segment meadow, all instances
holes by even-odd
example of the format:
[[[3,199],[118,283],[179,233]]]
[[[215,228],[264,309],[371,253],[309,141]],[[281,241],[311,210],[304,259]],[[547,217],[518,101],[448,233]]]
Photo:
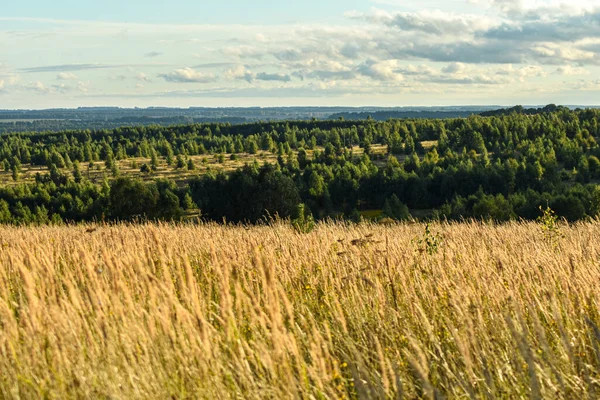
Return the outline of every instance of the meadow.
[[[384,225],[323,222],[304,235],[282,221],[262,226],[199,224],[142,224],[0,227],[0,398],[92,398],[119,399],[164,398],[318,398],[595,398],[600,390],[600,323],[598,289],[600,278],[600,221],[556,225],[531,222],[511,222],[499,225],[476,222],[423,224],[415,223]]]
[[[256,161],[260,164],[277,164],[277,154],[268,151],[260,150],[255,154],[242,153],[238,154],[223,153],[223,159],[219,160],[220,154],[214,155],[202,155],[188,156],[186,160],[191,160],[195,167],[193,171],[186,168],[178,168],[174,165],[168,165],[164,158],[158,160],[156,171],[145,173],[140,171],[140,167],[145,164],[150,165],[152,159],[143,157],[134,157],[114,161],[119,171],[118,176],[138,179],[150,182],[159,179],[168,179],[183,184],[196,177],[204,175],[210,172],[217,173],[222,172],[227,174],[232,172]],[[13,179],[11,171],[0,170],[0,186],[4,187],[17,185],[21,183],[35,183],[37,174],[48,174],[50,170],[47,166],[41,166],[29,164],[23,164],[20,170],[18,182]],[[82,177],[96,184],[100,184],[106,181],[112,181],[115,177],[110,168],[106,168],[105,162],[97,161],[80,166]],[[374,158],[374,163],[380,167],[385,167],[387,158],[385,146],[377,145],[371,147]],[[354,156],[361,156],[365,150],[355,145],[352,149]],[[433,147],[436,142],[420,142],[424,148],[429,149]],[[57,170],[66,175],[71,175],[71,169],[64,167]],[[399,162],[404,162],[407,157],[399,154],[396,158]],[[311,158],[315,152],[311,150],[306,152]],[[315,149],[322,152],[323,148]],[[297,151],[292,153],[297,155]]]

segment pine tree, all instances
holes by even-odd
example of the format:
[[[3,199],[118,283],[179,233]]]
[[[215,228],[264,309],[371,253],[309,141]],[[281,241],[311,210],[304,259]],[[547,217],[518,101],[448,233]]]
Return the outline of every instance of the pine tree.
[[[394,194],[386,199],[382,212],[382,215],[385,217],[401,221],[406,220],[410,218],[410,213],[408,207],[400,201],[398,197]]]
[[[156,152],[154,148],[152,148],[151,151],[151,161],[150,166],[152,170],[153,171],[159,170],[158,169],[158,165],[159,165],[158,161],[158,157]]]
[[[120,173],[119,167],[117,162],[113,162],[111,168],[111,172],[113,177],[118,177]]]
[[[80,183],[82,180],[82,174],[81,174],[79,162],[75,162],[73,166],[74,167],[73,174],[74,179],[76,183]]]
[[[390,204],[389,199],[386,199],[382,210],[382,216],[385,217],[394,219],[394,213],[392,209]]]
[[[183,200],[183,206],[184,210],[189,210],[197,208],[196,204],[194,203],[192,198],[190,194],[188,193],[186,193]]]
[[[410,218],[410,213],[408,207],[400,201],[396,194],[393,194],[389,199],[389,205],[394,219],[401,220],[406,220]]]
[[[176,160],[176,168],[179,169],[183,169],[186,165],[181,155],[177,155]]]
[[[193,158],[189,158],[187,162],[187,169],[190,171],[192,171],[196,169],[195,165],[192,159]]]
[[[14,181],[18,181],[19,177],[19,170],[17,166],[15,165],[13,165],[12,168],[12,178]]]
[[[151,172],[151,168],[146,164],[145,163],[141,166],[140,171],[141,173],[148,174]]]

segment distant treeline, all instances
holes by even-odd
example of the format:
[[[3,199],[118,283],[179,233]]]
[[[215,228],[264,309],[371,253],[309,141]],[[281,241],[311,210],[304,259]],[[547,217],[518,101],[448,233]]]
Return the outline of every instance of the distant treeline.
[[[502,109],[487,111],[480,113],[481,116],[498,116],[514,114],[532,115],[544,113],[550,113],[560,111],[566,111],[570,110],[567,107],[551,104],[541,108],[525,108],[519,105],[514,107]]]
[[[332,217],[359,220],[363,211],[383,210],[383,216],[398,219],[409,218],[408,209],[433,218],[481,218],[502,221],[518,218],[534,219],[540,215],[539,206],[552,208],[561,216],[573,221],[600,214],[600,148],[598,144],[600,111],[591,109],[572,111],[559,107],[555,112],[446,119],[366,120],[288,121],[234,125],[228,124],[193,124],[168,127],[142,126],[95,131],[83,130],[55,133],[14,133],[0,136],[0,161],[6,171],[12,171],[16,184],[0,188],[0,222],[18,223],[107,219],[178,219],[191,210],[200,210],[204,219],[254,222],[269,216],[296,217],[301,204],[316,218]],[[260,149],[278,155],[277,165],[261,165],[258,160],[230,174],[209,171],[180,184],[166,180],[145,182],[122,176],[115,161],[139,156],[151,160],[140,169],[151,177],[159,159],[164,159],[172,169],[195,170],[191,155],[209,154],[233,157],[241,153],[256,154]],[[86,179],[85,165],[102,160],[115,179],[96,185]],[[47,165],[50,173],[38,175],[35,183],[18,183],[22,164]],[[372,151],[376,145],[385,149],[386,155]]]
[[[456,111],[380,111],[369,113],[371,112],[351,112],[337,113],[330,116],[331,119],[337,119],[341,118],[351,120],[364,120],[370,118],[379,121],[385,121],[391,119],[425,118],[434,119],[461,118],[465,118],[478,112],[468,110],[466,111]]]
[[[468,109],[464,107],[422,108],[406,108],[401,110],[392,108],[360,107],[283,107],[215,108],[204,107],[186,108],[135,108],[131,109],[114,107],[85,107],[74,109],[18,110],[0,110],[0,134],[8,132],[83,130],[113,129],[119,127],[135,125],[159,125],[163,126],[179,124],[208,123],[222,123],[239,124],[260,121],[303,120],[317,119],[321,120],[330,119],[333,113],[336,119],[343,114],[346,119],[365,119],[370,115],[375,115],[376,119],[419,117],[446,118],[467,116],[473,113],[489,110],[491,108],[473,106]]]
[[[241,124],[249,122],[251,120],[240,117],[210,118],[171,117],[121,117],[116,119],[106,120],[81,120],[59,119],[45,119],[26,121],[22,120],[6,122],[0,118],[0,134],[6,133],[29,132],[54,132],[80,130],[94,130],[113,129],[126,126],[149,126],[153,125],[164,126],[205,123],[220,123]]]

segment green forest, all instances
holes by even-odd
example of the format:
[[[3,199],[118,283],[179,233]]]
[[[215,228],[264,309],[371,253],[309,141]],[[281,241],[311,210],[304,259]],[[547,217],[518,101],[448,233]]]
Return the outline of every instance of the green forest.
[[[316,219],[332,218],[358,221],[364,218],[404,220],[409,218],[458,220],[471,218],[498,221],[539,218],[542,208],[550,207],[559,216],[573,222],[600,214],[600,148],[598,144],[600,110],[559,108],[530,114],[515,111],[463,118],[433,119],[348,120],[260,122],[235,125],[224,123],[124,127],[112,129],[51,132],[6,133],[0,136],[0,162],[6,178],[0,189],[0,222],[17,224],[131,220],[176,220],[199,217],[206,220],[255,223],[272,217],[297,218],[310,214]],[[223,169],[201,164],[210,158]]]

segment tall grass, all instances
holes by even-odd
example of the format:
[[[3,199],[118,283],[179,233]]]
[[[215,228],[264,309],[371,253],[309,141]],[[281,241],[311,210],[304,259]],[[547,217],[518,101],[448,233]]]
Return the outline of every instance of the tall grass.
[[[600,277],[600,222],[562,226],[558,245],[545,240],[538,223],[516,223],[498,226],[473,223],[431,225],[430,232],[441,240],[434,252],[421,247],[425,226],[418,224],[393,226],[320,224],[309,234],[300,234],[284,224],[262,227],[139,225],[64,227],[0,228],[0,398],[398,398],[433,397],[468,398],[594,398],[600,394],[600,320],[598,304]]]

